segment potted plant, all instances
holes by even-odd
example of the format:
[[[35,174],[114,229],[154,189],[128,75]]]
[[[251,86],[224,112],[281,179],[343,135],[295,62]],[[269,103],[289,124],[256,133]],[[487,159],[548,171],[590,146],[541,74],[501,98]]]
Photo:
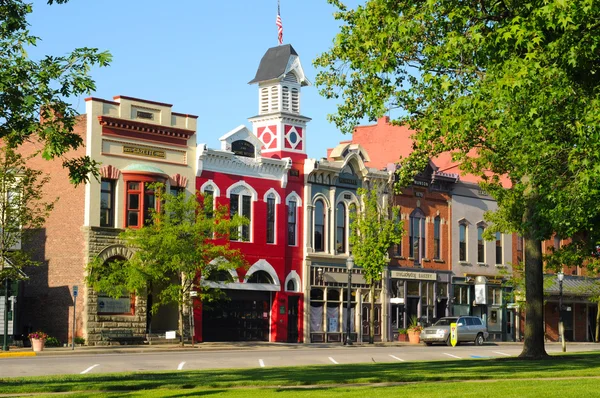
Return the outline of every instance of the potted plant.
[[[398,330],[398,341],[403,342],[407,342],[408,340],[407,329],[401,328],[399,329]]]
[[[410,321],[409,328],[408,326],[407,332],[410,344],[419,344],[420,342],[420,335],[423,328],[419,323],[417,317],[413,316]]]
[[[37,331],[35,332],[29,333],[28,337],[31,341],[33,350],[34,352],[38,352],[43,351],[46,339],[47,339],[48,335],[45,333],[41,331]]]

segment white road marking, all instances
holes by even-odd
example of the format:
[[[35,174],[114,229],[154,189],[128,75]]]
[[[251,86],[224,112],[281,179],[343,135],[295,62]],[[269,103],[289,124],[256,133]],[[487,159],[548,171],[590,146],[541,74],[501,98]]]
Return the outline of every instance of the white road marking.
[[[80,373],[81,374],[85,374],[92,370],[94,368],[100,365],[98,364],[93,364],[95,365],[91,366]]]
[[[513,355],[501,352],[496,351],[495,353],[494,351],[494,353],[506,356],[511,356]]]
[[[265,367],[265,365],[263,359],[259,359],[259,363],[260,367]]]
[[[332,363],[337,364],[339,363],[334,359],[332,357],[328,357],[328,358]]]
[[[394,359],[395,359],[399,361],[404,362],[404,360],[393,355],[388,355]]]
[[[453,355],[448,353],[443,353],[446,355],[457,359],[461,359],[461,357]]]
[[[186,362],[181,362],[178,366],[177,370],[182,370]]]

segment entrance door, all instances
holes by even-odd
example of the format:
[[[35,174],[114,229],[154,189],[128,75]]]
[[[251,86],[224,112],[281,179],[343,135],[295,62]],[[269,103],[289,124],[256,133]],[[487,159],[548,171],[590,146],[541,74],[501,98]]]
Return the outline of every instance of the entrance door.
[[[298,343],[298,297],[290,296],[288,299],[288,310],[287,343]]]
[[[564,330],[564,335],[565,341],[574,341],[573,320],[573,314],[574,304],[563,304],[564,309],[561,312],[563,322]],[[567,310],[568,307],[571,310]]]
[[[409,298],[411,297],[407,298],[406,313],[407,326],[410,326],[410,324],[413,318],[414,317],[418,319],[419,317],[418,310],[418,306],[420,299],[421,298]]]
[[[366,303],[362,305],[362,335],[363,341],[369,341],[370,333],[370,315],[371,303]],[[375,308],[374,331],[374,341],[381,341],[381,305],[376,303]]]

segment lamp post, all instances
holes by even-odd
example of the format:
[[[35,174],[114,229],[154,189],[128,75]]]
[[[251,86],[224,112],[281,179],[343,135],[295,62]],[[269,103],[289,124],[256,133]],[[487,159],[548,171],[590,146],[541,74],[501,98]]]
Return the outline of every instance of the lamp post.
[[[352,341],[350,333],[351,333],[351,281],[352,275],[351,271],[354,266],[354,259],[351,254],[346,261],[346,266],[348,274],[347,294],[347,298],[346,331],[346,339],[343,345],[352,345]]]
[[[557,273],[557,277],[559,282],[559,332],[562,344],[562,352],[566,352],[566,344],[564,336],[564,326],[562,317],[563,303],[562,305],[563,287],[564,273],[561,271]]]

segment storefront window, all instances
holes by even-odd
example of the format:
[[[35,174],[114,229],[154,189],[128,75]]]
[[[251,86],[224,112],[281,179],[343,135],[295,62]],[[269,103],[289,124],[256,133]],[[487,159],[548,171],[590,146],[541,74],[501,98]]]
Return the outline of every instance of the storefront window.
[[[408,281],[407,284],[407,294],[410,296],[419,296],[419,282],[417,281]]]

